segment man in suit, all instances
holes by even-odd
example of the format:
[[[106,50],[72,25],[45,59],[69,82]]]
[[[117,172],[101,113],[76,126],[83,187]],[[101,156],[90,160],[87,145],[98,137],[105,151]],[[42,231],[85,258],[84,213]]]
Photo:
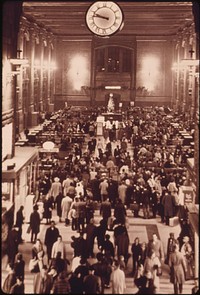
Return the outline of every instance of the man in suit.
[[[106,199],[106,200],[102,202],[100,209],[100,214],[106,222],[107,223],[109,217],[111,217],[111,204],[108,197],[107,199]]]
[[[152,240],[149,241],[148,248],[148,253],[152,250],[154,250],[155,254],[160,260],[160,261],[164,262],[164,250],[162,241],[158,239],[157,234],[155,233],[153,233]]]
[[[59,235],[60,234],[58,229],[55,225],[55,222],[53,221],[51,221],[51,223],[50,227],[47,228],[45,235],[44,244],[46,245],[47,249],[48,262],[50,261],[51,257],[51,253],[53,245],[57,240],[57,239]]]

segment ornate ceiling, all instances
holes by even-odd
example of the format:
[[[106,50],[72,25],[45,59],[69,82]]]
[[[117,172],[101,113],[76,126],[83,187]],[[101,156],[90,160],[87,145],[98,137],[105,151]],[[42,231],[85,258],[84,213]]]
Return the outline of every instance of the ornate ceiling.
[[[138,35],[142,36],[171,35],[175,34],[185,26],[189,26],[195,20],[192,11],[192,2],[140,2],[134,1],[128,2],[116,1],[121,7],[124,13],[124,28],[117,34],[122,35]],[[87,36],[91,35],[87,28],[85,21],[85,15],[88,8],[92,2],[73,2],[68,1],[60,2],[28,1],[23,3],[23,11],[25,16],[41,25],[58,36]]]

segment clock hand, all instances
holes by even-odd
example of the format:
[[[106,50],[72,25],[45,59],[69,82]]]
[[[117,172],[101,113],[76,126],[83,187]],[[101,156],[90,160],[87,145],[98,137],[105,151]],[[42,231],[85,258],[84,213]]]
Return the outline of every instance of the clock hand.
[[[104,19],[109,20],[109,17],[107,17],[100,15],[96,13],[92,16],[95,17],[96,17]]]

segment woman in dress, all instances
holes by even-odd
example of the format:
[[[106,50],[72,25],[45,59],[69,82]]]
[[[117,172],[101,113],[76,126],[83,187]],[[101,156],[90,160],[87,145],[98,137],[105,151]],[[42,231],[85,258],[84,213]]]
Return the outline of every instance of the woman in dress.
[[[35,244],[33,245],[32,250],[32,259],[34,259],[38,261],[38,263],[35,268],[34,272],[39,272],[42,268],[44,264],[43,258],[44,258],[45,253],[43,247],[43,245],[40,239],[37,239]]]

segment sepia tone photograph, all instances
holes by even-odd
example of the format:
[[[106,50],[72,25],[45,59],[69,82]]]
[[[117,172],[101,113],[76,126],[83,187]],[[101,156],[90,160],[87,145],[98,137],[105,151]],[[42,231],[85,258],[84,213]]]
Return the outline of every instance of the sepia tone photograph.
[[[1,291],[6,294],[198,294],[199,290],[199,32],[200,26],[198,1],[157,1],[2,1],[1,5],[2,19],[2,121],[1,148],[2,155],[1,186]]]

